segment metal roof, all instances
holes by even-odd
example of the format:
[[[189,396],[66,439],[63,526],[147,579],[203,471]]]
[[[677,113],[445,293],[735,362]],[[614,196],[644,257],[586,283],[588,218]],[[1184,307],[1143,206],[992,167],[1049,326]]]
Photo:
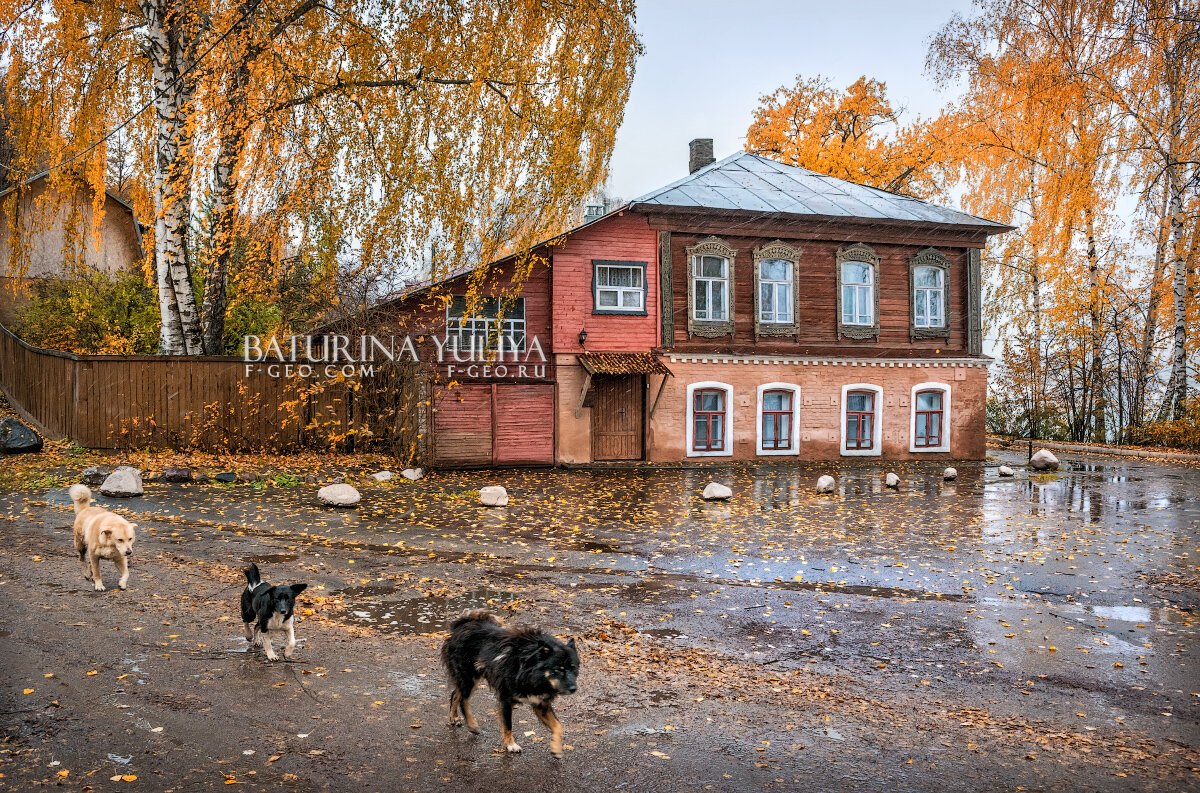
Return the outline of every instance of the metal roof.
[[[935,204],[781,163],[749,152],[739,152],[702,168],[673,183],[630,201],[632,208],[666,207],[729,210],[829,217],[840,217],[975,226],[997,233],[1010,230],[1009,226]]]

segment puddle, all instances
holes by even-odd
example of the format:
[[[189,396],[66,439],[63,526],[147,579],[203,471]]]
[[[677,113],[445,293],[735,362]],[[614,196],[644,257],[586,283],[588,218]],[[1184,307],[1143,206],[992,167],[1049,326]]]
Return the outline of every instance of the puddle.
[[[578,549],[589,552],[601,552],[614,553],[619,551],[619,546],[615,543],[599,541],[583,541],[578,544]]]
[[[132,762],[133,757],[132,755],[124,756],[118,755],[114,753],[108,753],[107,758],[111,761],[120,765],[127,765]]]
[[[487,608],[499,612],[503,611],[505,605],[515,599],[514,593],[486,588],[480,588],[454,597],[425,597],[399,601],[364,602],[356,604],[342,614],[342,618],[350,622],[369,626],[386,633],[405,634],[423,634],[447,630],[450,622],[462,612],[470,609]]]
[[[295,561],[298,557],[296,554],[262,554],[243,557],[243,561],[246,563],[265,564],[284,563]]]
[[[685,634],[678,630],[669,628],[658,628],[639,631],[643,634],[659,638],[676,638],[681,637]]]
[[[1056,609],[1061,612],[1066,612],[1083,617],[1090,615],[1105,621],[1109,621],[1144,624],[1184,624],[1192,622],[1189,615],[1175,609],[1140,606],[1077,606],[1063,605]]]

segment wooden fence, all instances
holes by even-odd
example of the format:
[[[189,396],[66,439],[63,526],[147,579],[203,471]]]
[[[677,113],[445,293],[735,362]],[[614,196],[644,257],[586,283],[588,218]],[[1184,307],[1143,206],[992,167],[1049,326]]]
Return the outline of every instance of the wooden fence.
[[[260,363],[248,374],[246,362],[234,357],[119,355],[80,355],[33,347],[0,325],[0,385],[12,406],[51,438],[67,437],[88,448],[186,448],[213,451],[280,451],[303,448],[389,451],[405,459],[420,459],[428,413],[428,384],[414,365],[376,364],[373,377],[325,378],[323,365],[314,366],[316,377],[305,379],[270,376]]]

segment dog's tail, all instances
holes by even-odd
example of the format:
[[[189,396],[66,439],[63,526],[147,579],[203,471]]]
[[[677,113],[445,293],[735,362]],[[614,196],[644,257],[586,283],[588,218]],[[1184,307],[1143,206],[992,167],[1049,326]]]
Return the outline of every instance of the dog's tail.
[[[489,623],[497,625],[501,624],[499,619],[489,611],[485,609],[478,609],[465,612],[453,621],[450,626],[451,632],[463,626],[473,623]]]
[[[73,504],[75,513],[77,514],[90,505],[92,500],[92,495],[91,490],[85,485],[81,484],[77,484],[70,487],[68,492]]]
[[[256,563],[252,563],[247,567],[242,570],[248,582],[248,589],[252,591],[262,582],[260,572]]]

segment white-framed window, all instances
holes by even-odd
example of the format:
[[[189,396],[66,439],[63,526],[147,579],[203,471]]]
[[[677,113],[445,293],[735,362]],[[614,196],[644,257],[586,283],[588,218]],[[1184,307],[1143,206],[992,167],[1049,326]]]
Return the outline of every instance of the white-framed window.
[[[913,270],[913,308],[914,312],[913,325],[917,328],[945,328],[945,271],[942,267],[924,266],[915,266]]]
[[[693,318],[698,321],[726,321],[729,316],[729,277],[729,261],[726,257],[707,255],[698,255],[693,257]]]
[[[605,261],[593,260],[594,276],[593,283],[594,301],[593,312],[598,314],[619,313],[646,314],[646,262]]]
[[[499,338],[503,335],[505,352],[515,351],[525,351],[526,339],[525,299],[520,297],[507,300],[495,297],[476,297],[472,311],[468,312],[467,296],[455,295],[447,306],[446,333],[446,348],[479,360],[499,349]]]
[[[911,392],[910,414],[909,450],[914,453],[926,453],[933,452],[948,453],[950,449],[951,403],[951,385],[934,381],[914,385]]]
[[[722,382],[706,381],[689,384],[687,388],[687,401],[686,454],[690,457],[717,456],[732,456],[732,425],[733,387]]]
[[[794,268],[793,262],[779,259],[767,259],[759,261],[759,322],[763,324],[790,324],[794,322],[793,308],[794,302],[792,277]]]
[[[846,261],[841,263],[842,313],[842,325],[874,326],[874,269],[869,263],[858,261]]]
[[[800,387],[794,384],[774,382],[758,385],[757,394],[756,451],[759,456],[798,455],[798,431],[800,400]]]
[[[842,456],[881,456],[881,436],[883,388],[872,384],[859,383],[842,386],[841,403],[841,447],[840,452]]]

